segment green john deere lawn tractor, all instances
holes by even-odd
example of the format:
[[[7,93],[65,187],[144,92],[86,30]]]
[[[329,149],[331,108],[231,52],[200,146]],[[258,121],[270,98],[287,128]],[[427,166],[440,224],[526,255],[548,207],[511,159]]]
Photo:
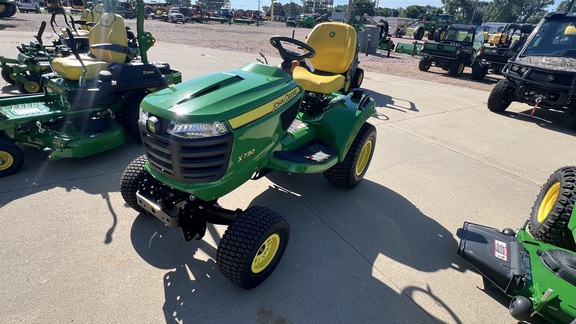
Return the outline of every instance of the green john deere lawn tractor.
[[[39,94],[0,98],[0,177],[16,173],[24,164],[24,153],[18,145],[22,144],[38,148],[38,155],[42,160],[52,161],[64,158],[88,156],[118,147],[124,143],[127,133],[140,140],[138,125],[138,114],[141,100],[149,93],[166,88],[181,81],[181,73],[170,69],[167,63],[149,63],[147,57],[147,50],[156,42],[151,34],[143,31],[143,3],[139,0],[138,5],[137,38],[130,42],[123,18],[112,13],[104,13],[97,24],[90,30],[88,36],[90,48],[90,54],[79,54],[76,48],[73,33],[68,29],[70,47],[73,55],[52,59],[51,64],[53,72],[44,74],[35,86],[44,88],[44,94]],[[140,53],[139,58],[135,58],[135,53]]]
[[[252,206],[245,210],[223,208],[216,201],[250,179],[259,179],[274,170],[295,173],[322,173],[329,182],[344,188],[354,188],[361,182],[369,166],[376,144],[376,128],[366,121],[375,113],[374,101],[368,93],[360,89],[364,73],[358,66],[357,34],[352,26],[341,23],[320,23],[312,30],[305,43],[288,37],[274,36],[269,41],[278,50],[283,61],[280,67],[257,64],[247,64],[238,69],[206,75],[149,95],[142,102],[139,123],[145,154],[128,165],[121,179],[121,193],[127,204],[138,212],[153,215],[169,226],[181,228],[187,241],[204,237],[207,223],[229,225],[217,249],[216,261],[224,276],[240,287],[248,289],[257,286],[268,277],[279,262],[286,248],[290,233],[288,224],[281,215],[265,207]]]
[[[543,186],[536,200],[529,218],[517,232],[512,229],[501,230],[485,226],[466,222],[459,233],[460,241],[458,253],[480,272],[489,283],[511,297],[509,308],[510,314],[519,321],[529,321],[531,317],[538,315],[551,323],[576,323],[576,216],[574,210],[574,204],[576,200],[576,167],[565,167],[556,171]]]

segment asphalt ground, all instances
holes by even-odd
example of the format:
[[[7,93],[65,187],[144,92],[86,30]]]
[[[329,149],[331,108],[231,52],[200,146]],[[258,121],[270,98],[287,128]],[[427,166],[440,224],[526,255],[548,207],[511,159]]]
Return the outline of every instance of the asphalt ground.
[[[291,225],[291,241],[278,267],[266,281],[254,290],[241,290],[226,280],[215,265],[216,246],[226,227],[209,225],[205,239],[186,243],[180,230],[167,228],[151,216],[141,215],[125,205],[119,191],[120,176],[128,163],[144,153],[140,145],[131,141],[118,149],[88,158],[61,160],[51,163],[40,162],[32,148],[25,148],[26,162],[20,173],[0,179],[0,323],[224,323],[516,323],[508,313],[508,299],[493,288],[484,286],[481,276],[456,254],[459,237],[455,235],[465,220],[499,228],[518,228],[528,216],[540,187],[554,170],[576,162],[574,133],[568,129],[572,120],[562,113],[539,110],[530,118],[531,107],[514,103],[505,114],[492,114],[486,107],[488,92],[368,72],[363,85],[377,101],[377,114],[370,121],[378,130],[376,151],[364,181],[355,190],[343,190],[330,185],[322,176],[273,173],[262,179],[246,183],[219,201],[222,206],[232,209],[257,205],[266,206],[282,214]],[[151,60],[169,62],[174,69],[183,71],[185,79],[254,62],[257,56],[159,42],[149,53]],[[16,55],[15,45],[33,38],[31,33],[4,32],[0,36],[0,55]],[[2,94],[10,96],[11,86],[3,86]]]

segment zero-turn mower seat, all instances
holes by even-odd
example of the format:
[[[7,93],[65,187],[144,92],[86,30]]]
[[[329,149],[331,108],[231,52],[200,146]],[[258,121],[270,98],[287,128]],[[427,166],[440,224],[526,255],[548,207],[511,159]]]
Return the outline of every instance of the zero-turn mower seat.
[[[338,91],[344,87],[346,80],[346,75],[352,64],[356,54],[357,40],[356,30],[351,26],[347,24],[335,22],[327,22],[316,25],[307,38],[306,43],[316,51],[316,55],[310,60],[315,71],[311,72],[307,69],[301,66],[296,67],[293,72],[293,77],[305,90],[313,92],[327,94]]]
[[[110,13],[104,13],[97,24],[90,30],[88,35],[90,47],[90,54],[80,54],[81,59],[87,69],[86,79],[90,80],[96,78],[101,70],[107,70],[110,64],[115,63],[125,63],[127,52],[127,34],[123,18],[121,16]],[[82,64],[72,55],[67,57],[57,58],[52,61],[52,70],[65,79],[74,80],[79,80],[83,72]],[[107,44],[108,48],[102,46]],[[117,47],[114,49],[109,46]]]
[[[95,23],[97,23],[104,12],[102,3],[98,3],[93,9],[85,9],[82,13],[79,20],[84,22],[76,32],[76,36],[87,36],[90,29],[91,30]],[[63,32],[66,32],[65,28],[61,28]]]

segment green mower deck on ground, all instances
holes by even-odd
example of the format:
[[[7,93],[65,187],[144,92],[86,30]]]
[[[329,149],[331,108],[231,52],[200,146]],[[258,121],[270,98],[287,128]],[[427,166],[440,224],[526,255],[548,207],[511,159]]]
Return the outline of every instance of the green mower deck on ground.
[[[574,211],[574,204],[576,200],[576,167],[565,167],[556,171],[543,186],[533,206],[531,216],[517,232],[511,229],[499,230],[485,226],[465,222],[458,234],[460,241],[458,253],[474,267],[489,283],[503,292],[511,298],[509,309],[511,316],[520,321],[528,321],[535,316],[539,316],[551,323],[574,323],[576,316],[576,218]]]

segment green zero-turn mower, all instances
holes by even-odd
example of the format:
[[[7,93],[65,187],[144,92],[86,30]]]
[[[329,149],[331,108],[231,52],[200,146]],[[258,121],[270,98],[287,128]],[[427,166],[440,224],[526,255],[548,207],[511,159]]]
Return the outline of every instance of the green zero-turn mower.
[[[457,252],[480,272],[488,282],[512,298],[509,307],[510,314],[519,321],[528,321],[533,316],[538,315],[552,323],[576,323],[576,216],[574,212],[574,204],[576,200],[576,167],[565,167],[556,171],[543,186],[536,200],[529,218],[517,232],[509,228],[502,230],[465,222],[463,228],[459,233],[461,241]]]
[[[0,98],[0,177],[15,173],[23,166],[24,155],[18,143],[38,148],[40,159],[51,161],[73,157],[84,157],[115,148],[123,144],[126,139],[126,132],[139,140],[138,119],[140,101],[149,93],[166,88],[170,85],[181,82],[181,73],[170,69],[167,63],[148,63],[147,50],[156,42],[151,34],[143,31],[143,2],[138,0],[137,38],[130,41],[122,17],[111,13],[103,13],[98,23],[89,32],[90,54],[79,54],[76,50],[73,33],[69,32],[72,55],[51,60],[52,73],[44,74],[37,85],[44,88],[44,94],[26,95]],[[140,59],[131,59],[136,50],[140,55]]]
[[[139,125],[146,154],[136,159],[128,165],[121,178],[121,194],[128,205],[139,212],[153,215],[171,227],[181,227],[186,241],[204,237],[207,223],[229,225],[219,244],[216,261],[224,276],[240,287],[248,289],[255,287],[267,278],[277,265],[285,250],[289,239],[289,225],[282,216],[264,207],[252,206],[245,210],[228,210],[218,205],[217,200],[249,180],[260,178],[274,170],[296,173],[323,173],[328,181],[340,187],[353,188],[363,179],[375,149],[377,129],[366,121],[375,113],[374,101],[369,94],[359,88],[364,72],[357,67],[357,37],[354,27],[341,23],[321,23],[312,30],[305,43],[288,37],[274,36],[269,41],[278,50],[283,62],[279,67],[257,64],[247,64],[238,69],[199,77],[149,95],[142,101]],[[287,50],[289,44],[305,50]],[[312,67],[297,64],[308,59]]]

